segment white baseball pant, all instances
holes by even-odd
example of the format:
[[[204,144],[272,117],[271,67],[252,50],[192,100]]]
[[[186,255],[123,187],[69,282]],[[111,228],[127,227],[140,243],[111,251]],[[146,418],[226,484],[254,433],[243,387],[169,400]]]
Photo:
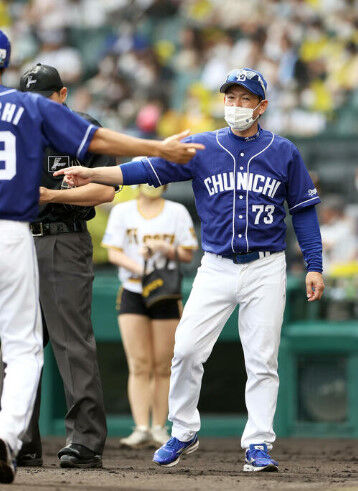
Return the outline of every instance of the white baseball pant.
[[[200,428],[200,416],[197,408],[200,392],[203,373],[203,364],[208,358],[224,326],[237,304],[240,305],[238,326],[245,359],[247,378],[245,397],[248,414],[248,420],[241,441],[242,448],[248,448],[250,444],[266,443],[270,450],[274,441],[273,420],[276,408],[279,381],[277,371],[277,360],[286,294],[286,264],[284,251],[244,264],[234,264],[232,260],[208,253],[203,256],[201,266],[194,281],[192,291],[183,311],[183,315],[176,332],[174,354],[172,362],[169,397],[169,420],[173,422],[172,435],[182,441],[189,441]]]
[[[6,441],[16,455],[22,446],[21,437],[26,430],[31,417],[43,361],[43,341],[41,316],[39,304],[38,273],[36,255],[32,236],[30,232],[28,223],[4,220],[0,220],[0,331],[2,354],[3,361],[6,365],[1,403],[0,420],[0,438]]]

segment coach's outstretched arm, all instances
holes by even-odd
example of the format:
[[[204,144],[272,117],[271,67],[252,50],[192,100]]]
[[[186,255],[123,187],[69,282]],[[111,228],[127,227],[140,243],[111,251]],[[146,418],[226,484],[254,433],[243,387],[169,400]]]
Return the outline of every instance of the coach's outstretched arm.
[[[176,135],[169,137],[163,141],[145,140],[130,137],[105,129],[100,128],[95,134],[89,148],[90,152],[109,153],[108,148],[112,149],[117,148],[119,136],[125,142],[118,155],[152,155],[156,150],[157,154],[166,160],[178,163],[186,163],[193,158],[197,150],[201,150],[205,148],[203,144],[185,143],[181,143],[180,140],[189,135],[190,131],[188,130]],[[66,175],[66,180],[70,186],[82,186],[92,182],[100,184],[115,185],[119,185],[123,184],[123,175],[120,166],[89,168],[81,166],[73,166],[55,172],[53,176]],[[147,182],[146,176],[137,175],[136,183]],[[100,141],[96,141],[98,132]]]

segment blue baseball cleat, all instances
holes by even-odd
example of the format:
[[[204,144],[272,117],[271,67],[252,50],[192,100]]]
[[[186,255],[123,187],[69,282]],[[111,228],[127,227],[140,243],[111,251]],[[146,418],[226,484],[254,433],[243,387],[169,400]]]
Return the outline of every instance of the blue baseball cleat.
[[[278,471],[278,462],[272,459],[269,454],[267,448],[267,444],[251,444],[245,455],[245,464],[242,470],[246,472],[261,471],[270,472],[274,472]]]
[[[170,438],[165,444],[156,451],[153,458],[153,462],[161,466],[168,467],[174,466],[179,462],[181,455],[185,454],[189,454],[197,450],[199,446],[198,436],[195,434],[194,438],[187,442],[183,442],[174,437]]]

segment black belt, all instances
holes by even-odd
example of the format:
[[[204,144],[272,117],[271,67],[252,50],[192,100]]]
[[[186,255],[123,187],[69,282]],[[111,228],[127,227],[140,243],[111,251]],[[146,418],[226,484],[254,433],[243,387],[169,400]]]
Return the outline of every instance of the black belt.
[[[263,257],[269,256],[275,252],[263,251],[251,251],[253,252],[243,253],[236,253],[225,255],[218,256],[228,259],[230,259],[236,264],[243,264],[248,263]]]
[[[65,233],[83,232],[87,230],[86,221],[74,221],[72,222],[51,222],[47,223],[41,222],[35,222],[30,224],[30,229],[34,237],[38,237],[51,235],[55,235]]]

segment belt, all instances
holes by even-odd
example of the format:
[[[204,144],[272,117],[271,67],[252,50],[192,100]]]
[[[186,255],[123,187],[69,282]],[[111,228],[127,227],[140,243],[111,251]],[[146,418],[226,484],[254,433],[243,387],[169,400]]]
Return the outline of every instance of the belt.
[[[225,259],[230,259],[236,264],[245,264],[264,257],[268,257],[276,252],[264,251],[251,251],[253,252],[243,253],[234,253],[226,255],[218,255],[218,257],[227,258]]]
[[[87,230],[86,221],[75,221],[73,222],[51,222],[47,223],[41,222],[35,222],[30,224],[30,229],[34,237],[38,237],[51,235],[55,235],[63,233],[83,232]]]

